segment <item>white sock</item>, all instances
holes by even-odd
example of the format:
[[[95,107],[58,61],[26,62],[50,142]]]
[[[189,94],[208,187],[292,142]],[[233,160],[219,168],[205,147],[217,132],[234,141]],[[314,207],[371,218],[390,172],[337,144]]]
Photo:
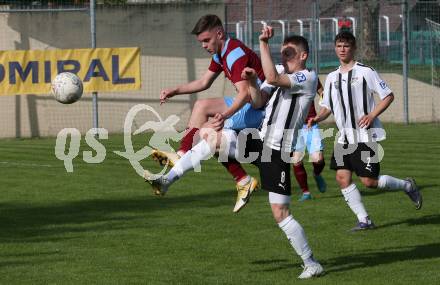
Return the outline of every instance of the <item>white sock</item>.
[[[205,140],[202,140],[190,150],[185,153],[176,163],[172,169],[164,176],[169,182],[170,184],[174,182],[184,175],[188,171],[200,166],[201,160],[205,160],[210,157],[213,153],[209,145]]]
[[[308,265],[315,262],[312,255],[312,251],[309,246],[303,229],[301,225],[290,215],[278,224],[280,228],[284,231],[291,245],[294,249],[296,253],[300,256],[306,265]]]
[[[247,176],[243,178],[239,181],[238,182],[237,184],[240,186],[243,186],[249,183],[251,179],[251,178],[248,174]]]
[[[168,185],[170,185],[179,179],[182,174],[180,175],[172,168],[165,176],[166,180],[168,183]]]
[[[405,180],[400,179],[387,175],[380,175],[378,181],[378,188],[380,189],[395,190],[401,190],[410,191],[411,189],[411,183]]]
[[[347,188],[341,189],[341,191],[345,199],[345,200],[350,208],[357,217],[360,222],[365,222],[366,218],[367,220],[368,215],[362,202],[361,194],[360,193],[355,184],[354,183],[350,185]]]

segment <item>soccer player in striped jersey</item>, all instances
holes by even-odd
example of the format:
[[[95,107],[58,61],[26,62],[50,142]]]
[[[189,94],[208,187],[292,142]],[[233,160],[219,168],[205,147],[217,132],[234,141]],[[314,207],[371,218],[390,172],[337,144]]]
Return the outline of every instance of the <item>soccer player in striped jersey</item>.
[[[394,96],[391,90],[374,69],[359,62],[355,61],[356,39],[350,32],[340,32],[335,39],[335,51],[340,63],[340,67],[328,75],[324,88],[324,95],[321,105],[323,107],[317,116],[309,120],[309,124],[315,123],[325,120],[332,112],[340,133],[335,145],[330,167],[336,171],[336,180],[348,205],[358,219],[358,224],[353,229],[354,231],[375,228],[363,204],[360,193],[352,179],[353,171],[359,177],[363,185],[370,188],[377,188],[391,190],[401,190],[408,195],[418,211],[422,206],[422,196],[413,178],[401,179],[387,175],[380,175],[380,160],[383,149],[378,142],[385,139],[385,132],[378,118],[380,114],[386,110],[393,100]],[[376,106],[372,93],[378,93],[380,100]]]
[[[238,159],[254,158],[253,164],[258,166],[263,189],[269,192],[268,196],[274,218],[280,228],[286,235],[292,247],[304,262],[304,270],[297,278],[306,279],[322,275],[324,271],[321,265],[314,258],[302,226],[294,219],[289,210],[291,198],[290,167],[292,147],[295,143],[298,131],[303,125],[312,101],[316,94],[318,78],[316,72],[306,69],[306,63],[309,52],[308,41],[300,36],[287,37],[284,41],[281,50],[282,65],[274,65],[271,56],[268,42],[273,36],[273,29],[265,25],[260,36],[260,49],[263,68],[267,80],[259,87],[258,82],[258,74],[256,70],[248,67],[244,68],[241,78],[248,79],[253,108],[259,108],[265,106],[265,117],[260,130],[243,130],[238,136],[236,132],[226,129],[221,130],[221,116],[216,115],[213,120],[205,124],[208,130],[214,129],[219,131],[215,146],[209,143],[209,140],[202,131],[201,135],[203,139],[180,159],[167,175],[158,177],[146,173],[146,179],[157,192],[166,192],[170,186],[188,171],[210,156],[215,148],[225,151],[228,156]],[[221,149],[223,144],[220,138],[224,138],[229,148]],[[244,142],[241,138],[247,138]]]
[[[199,19],[192,31],[205,50],[213,56],[208,70],[198,79],[172,88],[162,89],[160,97],[161,104],[166,102],[171,98],[177,95],[196,93],[208,89],[222,72],[234,85],[237,91],[235,98],[230,97],[218,98],[200,99],[195,102],[187,127],[187,131],[181,142],[177,153],[170,153],[158,150],[153,151],[152,157],[165,165],[168,161],[172,167],[179,158],[189,150],[199,140],[198,131],[207,120],[216,114],[220,114],[225,128],[238,131],[247,128],[258,128],[264,115],[262,109],[258,110],[251,107],[249,103],[250,98],[248,90],[248,82],[241,78],[242,70],[246,67],[254,68],[257,72],[259,81],[264,81],[264,76],[259,57],[239,40],[228,38],[219,17],[215,15],[205,15]],[[258,187],[258,181],[249,175],[235,159],[221,162],[235,179],[237,187],[237,201],[232,212],[238,212],[247,202],[251,193]]]

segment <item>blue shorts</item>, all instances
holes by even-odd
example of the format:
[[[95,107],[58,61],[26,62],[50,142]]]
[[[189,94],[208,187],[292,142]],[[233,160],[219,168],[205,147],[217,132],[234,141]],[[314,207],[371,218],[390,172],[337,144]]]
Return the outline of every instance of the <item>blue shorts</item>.
[[[252,108],[251,104],[247,103],[232,116],[225,121],[224,126],[225,129],[242,130],[248,128],[259,128],[261,124],[264,117],[264,109],[256,109]],[[229,107],[233,104],[234,98],[232,97],[224,97],[225,104]]]
[[[296,152],[301,152],[305,153],[306,148],[309,154],[311,154],[315,152],[321,151],[325,148],[324,147],[322,140],[321,133],[318,124],[313,125],[310,130],[308,129],[306,124],[304,124],[302,129],[298,131],[300,132],[299,133],[296,145],[294,148]]]

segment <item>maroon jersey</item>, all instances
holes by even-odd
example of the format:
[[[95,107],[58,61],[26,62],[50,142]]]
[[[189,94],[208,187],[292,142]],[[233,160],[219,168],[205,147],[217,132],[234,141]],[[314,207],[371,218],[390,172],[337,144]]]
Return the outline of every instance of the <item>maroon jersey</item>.
[[[256,72],[260,81],[260,85],[265,79],[260,59],[253,51],[244,45],[241,41],[234,39],[227,39],[223,48],[221,54],[217,54],[213,55],[209,69],[211,71],[217,73],[224,71],[225,75],[231,82],[235,84],[237,82],[242,81],[241,74],[244,68],[247,67],[253,68]]]

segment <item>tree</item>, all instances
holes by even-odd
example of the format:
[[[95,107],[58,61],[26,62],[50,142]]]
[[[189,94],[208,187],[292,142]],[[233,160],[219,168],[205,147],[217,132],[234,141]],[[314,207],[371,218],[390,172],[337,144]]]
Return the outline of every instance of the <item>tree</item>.
[[[362,60],[375,60],[379,58],[379,20],[380,2],[376,0],[372,0],[366,1],[358,1],[361,20],[360,33],[360,48],[358,49]]]

